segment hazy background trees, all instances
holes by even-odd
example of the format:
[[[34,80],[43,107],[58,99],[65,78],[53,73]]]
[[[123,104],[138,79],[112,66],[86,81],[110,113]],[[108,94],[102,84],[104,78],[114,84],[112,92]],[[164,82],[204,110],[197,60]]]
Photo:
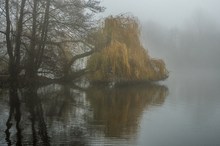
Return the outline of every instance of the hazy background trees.
[[[171,72],[175,70],[177,72],[189,72],[193,70],[203,71],[207,70],[214,71],[214,72],[218,71],[219,63],[218,55],[220,52],[219,45],[220,47],[220,30],[218,27],[219,23],[208,14],[201,10],[194,12],[186,21],[182,27],[167,27],[152,20],[150,20],[142,24],[142,37],[145,47],[149,49],[149,52],[155,56],[162,57],[167,63],[168,67]]]

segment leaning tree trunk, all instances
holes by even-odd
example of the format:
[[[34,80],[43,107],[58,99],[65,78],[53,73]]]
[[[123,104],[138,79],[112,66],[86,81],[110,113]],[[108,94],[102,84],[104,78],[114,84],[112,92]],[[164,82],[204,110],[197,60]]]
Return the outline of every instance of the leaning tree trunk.
[[[70,61],[66,63],[63,69],[63,78],[62,76],[60,80],[65,82],[72,81],[82,76],[88,72],[88,70],[86,69],[82,69],[78,71],[72,71],[72,67],[71,69],[72,65],[76,62],[76,60],[86,57],[87,57],[94,53],[94,50],[90,50],[90,51],[82,53],[82,54],[75,55]]]

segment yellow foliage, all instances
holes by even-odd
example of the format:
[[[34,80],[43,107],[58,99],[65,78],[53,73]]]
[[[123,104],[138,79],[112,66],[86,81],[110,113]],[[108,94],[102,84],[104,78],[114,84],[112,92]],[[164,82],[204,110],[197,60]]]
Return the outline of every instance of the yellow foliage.
[[[113,17],[111,16],[105,19],[105,22],[101,31],[99,29],[99,37],[102,37],[96,39],[98,45],[100,45],[96,47],[101,47],[101,51],[92,55],[88,62],[88,68],[92,71],[88,78],[93,81],[114,81],[118,82],[123,81],[158,80],[167,78],[168,73],[165,67],[165,63],[161,60],[151,59],[147,51],[143,47],[140,42],[139,36],[140,32],[138,25],[138,23],[136,19],[132,17],[127,17],[123,16],[119,16]]]
[[[168,94],[168,90],[165,86],[161,86],[152,84],[141,84],[143,85],[131,86],[122,86],[114,88],[108,89],[110,88],[92,87],[87,90],[86,94],[94,112],[94,118],[98,121],[102,121],[106,128],[108,126],[108,133],[107,131],[108,136],[116,136],[121,135],[122,132],[126,132],[128,135],[135,132],[138,128],[138,124],[131,124],[131,122],[135,122],[139,119],[133,120],[137,118],[141,117],[142,112],[147,109],[155,105],[160,105],[164,103],[165,99]]]

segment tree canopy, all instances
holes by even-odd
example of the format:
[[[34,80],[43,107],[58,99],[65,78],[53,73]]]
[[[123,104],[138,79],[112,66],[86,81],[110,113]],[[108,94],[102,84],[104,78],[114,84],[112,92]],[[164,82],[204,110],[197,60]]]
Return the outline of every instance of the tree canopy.
[[[94,47],[86,41],[88,35],[96,26],[96,22],[94,18],[94,14],[103,11],[103,7],[99,6],[100,2],[96,0],[67,0],[63,1],[57,0],[35,0],[31,1],[23,0],[5,0],[0,2],[0,47],[1,65],[3,58],[8,66],[8,73],[12,81],[15,80],[22,74],[28,80],[40,75],[52,78],[69,78],[71,73],[80,71],[73,68],[75,62],[79,59],[89,55],[94,51]]]
[[[100,29],[97,34],[96,45],[101,47],[101,51],[97,52],[92,55],[88,61],[88,67],[90,71],[89,79],[94,82],[105,81],[103,82],[108,82],[139,81],[156,81],[166,79],[168,76],[168,72],[166,68],[163,60],[159,59],[155,59],[150,57],[147,51],[142,45],[140,39],[140,30],[138,21],[135,17],[123,15],[107,17],[103,23],[103,25]]]

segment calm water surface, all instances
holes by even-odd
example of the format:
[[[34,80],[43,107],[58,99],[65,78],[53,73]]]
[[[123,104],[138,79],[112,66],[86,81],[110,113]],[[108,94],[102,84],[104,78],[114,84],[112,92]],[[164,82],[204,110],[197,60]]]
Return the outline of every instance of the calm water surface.
[[[92,87],[87,90],[76,89],[68,85],[51,85],[39,88],[12,89],[0,89],[0,146],[21,144],[24,145],[70,145],[101,146],[105,145],[112,146],[112,145],[119,146],[179,146],[220,146],[220,79],[216,74],[205,78],[196,74],[181,73],[177,76],[171,73],[170,78],[165,82],[155,85],[137,85],[111,88],[99,87]]]

